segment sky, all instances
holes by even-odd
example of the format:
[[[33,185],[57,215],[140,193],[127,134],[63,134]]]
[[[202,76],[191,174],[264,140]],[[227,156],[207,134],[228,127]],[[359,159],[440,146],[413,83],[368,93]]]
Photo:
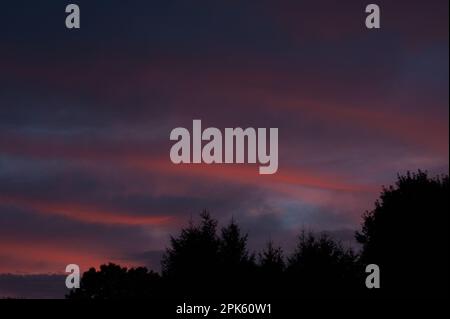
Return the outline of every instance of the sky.
[[[381,7],[381,29],[366,29],[365,1],[162,1],[75,1],[81,8],[81,29],[66,30],[65,23],[67,1],[3,1],[0,12],[0,274],[62,274],[67,264],[76,263],[84,270],[110,261],[130,266],[143,265],[159,270],[159,258],[173,235],[206,208],[223,226],[233,218],[249,236],[249,246],[260,250],[269,239],[289,250],[294,246],[296,235],[303,229],[328,232],[350,246],[363,214],[372,208],[383,186],[393,184],[398,173],[420,169],[429,171],[432,175],[449,173],[449,92],[448,1],[373,1]],[[202,119],[202,127],[275,127],[279,129],[279,169],[275,175],[259,175],[256,164],[222,165],[175,165],[170,160],[170,131],[177,127],[191,128],[193,119]]]

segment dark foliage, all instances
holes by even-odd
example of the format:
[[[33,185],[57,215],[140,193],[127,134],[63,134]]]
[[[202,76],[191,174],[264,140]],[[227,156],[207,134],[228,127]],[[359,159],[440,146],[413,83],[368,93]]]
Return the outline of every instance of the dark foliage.
[[[381,288],[375,292],[381,295],[395,297],[436,297],[448,294],[449,280],[449,240],[448,236],[449,226],[449,177],[445,176],[441,178],[429,178],[426,172],[419,171],[418,173],[409,173],[404,176],[399,176],[396,185],[384,188],[379,200],[375,203],[375,210],[365,213],[361,232],[356,233],[356,238],[363,246],[360,260],[365,264],[377,264],[381,271]]]
[[[310,233],[302,232],[299,237],[297,247],[294,253],[288,260],[287,272],[289,291],[298,290],[297,294],[315,297],[341,297],[348,296],[357,292],[364,282],[360,280],[362,272],[358,262],[357,257],[351,249],[345,249],[338,243],[333,240],[327,235],[323,234],[317,237]]]
[[[92,268],[83,274],[79,289],[73,289],[67,297],[70,299],[141,299],[154,298],[158,296],[160,289],[160,276],[154,272],[142,267],[128,269],[111,263],[110,264],[101,266],[99,272]]]

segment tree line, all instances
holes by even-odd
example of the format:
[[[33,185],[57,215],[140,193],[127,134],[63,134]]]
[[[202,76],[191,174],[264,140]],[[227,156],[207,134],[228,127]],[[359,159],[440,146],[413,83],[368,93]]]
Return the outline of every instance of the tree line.
[[[447,297],[449,292],[448,199],[449,175],[431,178],[426,171],[399,175],[395,185],[383,188],[373,210],[363,213],[361,229],[354,234],[361,247],[360,252],[346,247],[325,233],[319,234],[303,231],[298,235],[295,250],[288,254],[270,240],[263,251],[256,253],[248,250],[248,234],[243,234],[237,222],[233,220],[227,225],[219,229],[217,221],[206,211],[201,213],[198,225],[191,221],[176,237],[171,237],[169,245],[161,261],[161,274],[143,267],[127,268],[112,263],[103,265],[97,270],[92,268],[83,274],[80,288],[72,290],[66,297],[70,299],[107,299],[138,298],[158,300],[166,299],[217,300],[222,298],[241,300],[320,298],[398,298]],[[380,270],[380,289],[367,289],[365,282],[367,275],[365,269],[368,264],[377,264]]]

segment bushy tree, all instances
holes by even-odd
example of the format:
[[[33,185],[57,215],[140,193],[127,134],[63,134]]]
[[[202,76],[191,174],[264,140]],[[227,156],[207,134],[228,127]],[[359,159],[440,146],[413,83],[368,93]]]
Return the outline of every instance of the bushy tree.
[[[380,268],[381,289],[377,293],[393,297],[439,297],[448,294],[449,278],[448,274],[449,264],[449,240],[448,236],[449,226],[449,176],[430,178],[426,172],[420,171],[416,173],[408,173],[404,175],[399,175],[395,186],[384,187],[379,199],[375,204],[374,210],[365,213],[363,220],[362,230],[356,234],[356,238],[362,245],[361,261],[365,264],[377,264]]]

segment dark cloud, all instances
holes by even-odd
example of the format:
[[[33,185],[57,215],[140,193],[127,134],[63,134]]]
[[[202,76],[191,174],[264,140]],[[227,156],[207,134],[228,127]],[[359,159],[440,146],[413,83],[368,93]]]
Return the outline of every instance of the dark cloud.
[[[43,299],[62,299],[69,292],[65,286],[65,275],[24,275],[4,274],[0,274],[0,298],[12,298]]]

